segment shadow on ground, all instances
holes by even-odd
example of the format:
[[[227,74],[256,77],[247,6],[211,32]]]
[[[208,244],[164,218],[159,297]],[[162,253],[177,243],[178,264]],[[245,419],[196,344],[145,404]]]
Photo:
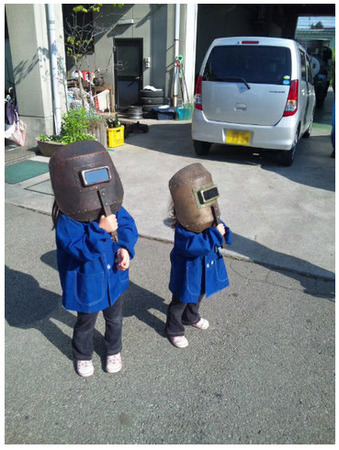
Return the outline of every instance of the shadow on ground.
[[[23,329],[35,329],[42,333],[47,339],[52,344],[69,359],[73,361],[71,342],[73,330],[76,319],[76,314],[64,309],[61,304],[61,296],[41,287],[38,282],[33,276],[11,269],[6,266],[5,271],[6,280],[5,299],[5,318],[8,324],[12,327]],[[149,312],[152,308],[166,314],[166,307],[164,300],[151,292],[140,287],[131,282],[129,288],[124,295],[124,317],[134,316],[152,328],[159,334],[164,336],[165,323]],[[94,334],[94,351],[104,360],[106,353],[104,338],[96,328]],[[55,259],[55,250],[42,256],[42,261],[56,268]],[[69,333],[65,334],[58,326],[58,322],[69,327]]]
[[[132,135],[126,140],[127,144],[162,153],[186,157],[198,160],[217,161],[240,165],[258,166],[267,171],[273,172],[296,183],[330,191],[334,191],[334,171],[335,161],[331,157],[332,149],[330,136],[312,136],[307,139],[300,139],[293,164],[289,167],[282,166],[280,162],[281,155],[279,151],[272,151],[254,148],[239,147],[213,144],[208,155],[204,156],[195,155],[191,134],[191,123],[178,123],[174,121],[173,124],[158,124],[149,126],[149,133]]]
[[[75,314],[64,309],[61,305],[61,296],[41,287],[36,279],[31,275],[14,270],[6,266],[5,271],[6,282],[5,289],[5,318],[10,326],[25,329],[35,329],[39,331],[57,348],[68,358],[72,360],[71,339],[72,332],[75,322]],[[158,311],[165,315],[167,310],[167,306],[163,298],[131,282],[129,288],[124,294],[124,317],[135,317],[156,331],[159,335],[164,336],[164,329],[165,323],[150,311]],[[319,269],[311,264],[293,257],[276,252],[240,236],[234,235],[233,250],[242,254],[251,255],[263,255],[265,260],[273,255],[266,254],[274,253],[273,257],[281,260],[284,265],[297,264],[301,267],[305,266],[308,270]],[[311,295],[332,300],[334,299],[334,281],[316,280],[301,276],[294,272],[288,272],[270,267],[271,270],[276,271],[299,281],[305,291]],[[105,346],[103,336],[95,329],[94,338],[94,347],[97,354],[103,359],[105,355]],[[44,254],[41,258],[43,262],[57,270],[56,257],[56,250]],[[53,321],[60,322],[70,328],[69,333],[65,334]],[[323,271],[324,277],[330,277],[335,275],[327,271]]]
[[[233,233],[232,247],[231,250],[239,254],[247,256],[251,260],[258,264],[269,268],[293,279],[298,280],[303,287],[305,292],[317,297],[325,297],[326,299],[334,301],[335,293],[334,291],[335,287],[334,281],[335,277],[334,273],[299,258],[275,251],[257,242],[248,239],[242,236]],[[314,282],[310,283],[311,276],[306,274],[315,274]],[[286,269],[281,268],[290,268],[290,270]]]

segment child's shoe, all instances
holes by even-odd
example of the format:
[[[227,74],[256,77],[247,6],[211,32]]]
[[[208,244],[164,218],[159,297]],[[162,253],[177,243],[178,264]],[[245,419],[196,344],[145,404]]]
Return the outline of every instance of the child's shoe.
[[[173,337],[169,337],[170,340],[172,344],[176,347],[180,348],[184,348],[188,346],[188,342],[185,336],[177,336]]]
[[[91,376],[94,372],[94,367],[92,361],[93,360],[77,360],[76,363],[76,368],[78,375],[82,376],[83,377],[87,377]]]
[[[106,371],[109,373],[116,373],[120,371],[122,367],[122,363],[121,354],[119,353],[115,355],[108,355],[106,361]]]
[[[201,330],[205,330],[209,327],[209,323],[206,319],[202,318],[200,318],[200,319],[197,323],[192,325],[192,326]]]

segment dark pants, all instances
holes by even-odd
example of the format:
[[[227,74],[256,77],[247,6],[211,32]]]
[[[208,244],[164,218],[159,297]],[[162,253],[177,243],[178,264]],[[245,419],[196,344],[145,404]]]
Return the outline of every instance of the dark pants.
[[[166,326],[166,332],[167,336],[183,336],[185,331],[184,325],[192,325],[197,323],[200,319],[199,311],[200,303],[202,297],[200,298],[198,303],[182,303],[177,297],[173,295],[172,300],[168,307]]]
[[[88,360],[92,359],[93,349],[93,335],[96,322],[99,312],[93,313],[77,313],[77,321],[74,327],[72,346],[75,359],[80,360]],[[120,297],[114,304],[103,311],[103,315],[105,320],[105,340],[107,352],[107,355],[114,355],[120,352],[122,347],[122,300]]]

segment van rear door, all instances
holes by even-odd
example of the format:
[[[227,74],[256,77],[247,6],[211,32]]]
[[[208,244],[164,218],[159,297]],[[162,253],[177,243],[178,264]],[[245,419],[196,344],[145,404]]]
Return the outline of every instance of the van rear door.
[[[289,47],[257,45],[219,45],[212,48],[204,68],[201,94],[202,106],[205,115],[208,120],[241,124],[262,125],[273,126],[280,120],[283,115],[288,96],[291,79],[291,53]]]

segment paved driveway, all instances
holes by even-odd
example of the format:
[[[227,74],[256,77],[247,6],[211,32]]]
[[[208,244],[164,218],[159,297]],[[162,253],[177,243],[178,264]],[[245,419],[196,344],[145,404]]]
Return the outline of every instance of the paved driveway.
[[[330,156],[332,151],[329,134],[330,128],[316,123],[311,137],[300,141],[295,160],[291,167],[279,166],[276,155],[271,153],[255,154],[245,149],[214,146],[207,157],[198,157],[194,154],[190,133],[190,123],[158,123],[150,126],[149,134],[132,135],[125,146],[117,148],[112,156],[122,178],[125,189],[125,205],[136,216],[140,234],[167,240],[173,239],[173,233],[166,223],[170,199],[167,182],[175,172],[187,164],[200,161],[211,173],[221,195],[220,204],[223,219],[235,233],[232,255],[325,278],[334,278],[334,185],[335,161]]]
[[[327,279],[334,279],[335,194],[334,190],[335,160],[331,158],[330,126],[325,123],[330,121],[331,98],[329,93],[326,108],[318,113],[311,138],[301,140],[292,167],[279,166],[276,155],[271,153],[254,154],[246,149],[214,146],[207,157],[199,157],[195,155],[190,134],[191,123],[172,121],[149,121],[149,133],[135,133],[129,136],[123,145],[110,153],[121,176],[125,192],[124,205],[135,217],[140,234],[149,237],[171,241],[174,235],[167,222],[170,199],[168,181],[175,172],[186,165],[195,162],[201,162],[211,173],[221,195],[219,202],[223,219],[234,232],[234,243],[228,255]],[[6,185],[6,202],[49,213],[53,200],[48,173],[15,185]],[[47,157],[36,157],[32,159],[48,162]]]

